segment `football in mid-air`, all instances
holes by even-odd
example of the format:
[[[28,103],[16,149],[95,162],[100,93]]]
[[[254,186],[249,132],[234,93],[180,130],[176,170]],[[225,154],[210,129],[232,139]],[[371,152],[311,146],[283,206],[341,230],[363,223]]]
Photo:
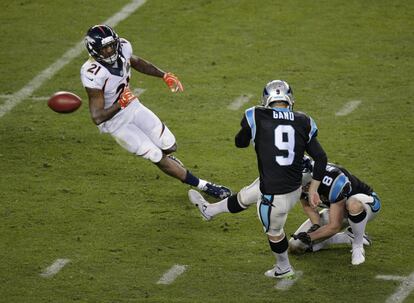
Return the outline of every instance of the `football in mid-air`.
[[[80,97],[73,93],[65,91],[59,91],[50,97],[47,104],[53,111],[60,113],[69,113],[73,112],[79,108],[81,106],[82,102]]]

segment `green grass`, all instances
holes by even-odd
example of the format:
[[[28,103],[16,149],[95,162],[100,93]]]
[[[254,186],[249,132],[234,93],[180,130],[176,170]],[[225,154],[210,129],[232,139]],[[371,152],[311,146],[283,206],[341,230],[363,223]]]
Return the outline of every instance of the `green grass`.
[[[319,137],[331,161],[342,164],[373,187],[383,200],[380,216],[366,227],[375,244],[367,250],[367,262],[359,267],[351,267],[349,248],[344,246],[305,256],[290,256],[293,267],[304,272],[303,276],[287,293],[274,289],[275,282],[262,275],[274,263],[254,208],[235,216],[223,215],[210,222],[203,222],[187,198],[188,187],[164,175],[147,161],[131,156],[107,136],[100,134],[89,118],[85,92],[79,78],[79,68],[87,58],[86,51],[34,92],[34,96],[47,96],[59,90],[74,91],[86,101],[73,115],[59,115],[49,110],[44,101],[25,100],[0,119],[0,302],[359,302],[383,302],[398,289],[400,282],[376,280],[378,274],[406,276],[414,272],[413,217],[413,113],[414,4],[408,1],[213,1],[176,1],[148,0],[146,4],[115,28],[119,34],[132,42],[136,54],[179,76],[187,90],[181,95],[171,94],[161,80],[134,73],[130,86],[147,88],[141,100],[165,121],[177,138],[179,148],[177,155],[195,174],[238,190],[255,179],[257,171],[253,149],[237,150],[233,143],[244,109],[257,104],[266,81],[280,78],[288,81],[294,88],[297,109],[306,112],[316,120],[320,131]],[[0,25],[2,36],[0,94],[11,94],[19,90],[82,38],[88,27],[107,19],[129,1],[100,1],[99,5],[86,1],[21,1],[5,3],[0,12]],[[157,280],[174,264],[188,264],[188,270],[171,285],[156,285]],[[38,275],[57,258],[68,258],[72,261],[53,278],[45,279]],[[285,231],[292,233],[305,218],[298,205],[289,216]],[[226,110],[227,105],[242,94],[251,94],[255,97],[239,111]],[[357,110],[344,118],[334,115],[349,100],[362,100]],[[403,302],[414,302],[413,293]]]

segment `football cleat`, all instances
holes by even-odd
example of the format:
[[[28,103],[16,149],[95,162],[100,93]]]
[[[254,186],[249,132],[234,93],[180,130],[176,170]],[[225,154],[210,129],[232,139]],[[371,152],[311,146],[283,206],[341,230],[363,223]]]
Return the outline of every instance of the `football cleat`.
[[[264,273],[265,276],[270,278],[285,279],[292,279],[295,277],[295,273],[292,267],[290,267],[286,270],[281,271],[279,267],[276,265],[275,267],[269,270]]]
[[[348,226],[344,233],[350,238],[351,245],[352,244],[354,239],[354,235],[351,227],[350,226]],[[372,245],[372,241],[368,235],[369,234],[364,233],[363,238],[363,245],[367,246],[371,246]]]
[[[190,199],[191,203],[198,207],[199,210],[204,220],[208,221],[212,219],[212,216],[208,215],[206,212],[206,210],[209,204],[202,196],[198,191],[191,189],[190,189],[188,193],[189,201]]]
[[[363,247],[363,245],[353,245],[352,252],[352,265],[359,265],[365,262],[365,251]]]
[[[220,185],[218,185],[208,182],[204,188],[203,191],[207,194],[215,198],[220,199],[224,199],[230,196],[231,196],[232,193],[230,189],[224,186]]]

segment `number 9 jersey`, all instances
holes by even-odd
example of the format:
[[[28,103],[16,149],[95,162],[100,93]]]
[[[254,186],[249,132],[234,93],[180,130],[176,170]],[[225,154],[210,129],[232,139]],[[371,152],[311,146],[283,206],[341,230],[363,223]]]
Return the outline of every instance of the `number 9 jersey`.
[[[107,108],[117,101],[122,93],[125,87],[128,87],[131,72],[130,69],[130,59],[132,55],[132,47],[129,41],[122,38],[120,40],[121,47],[120,54],[117,61],[112,65],[97,61],[92,57],[84,63],[81,69],[81,80],[84,87],[103,90],[104,95],[104,108]]]
[[[302,174],[302,161],[305,151],[314,159],[326,157],[325,153],[316,138],[318,129],[312,118],[305,114],[300,112],[294,112],[287,108],[270,108],[258,106],[247,109],[241,123],[241,128],[235,139],[236,147],[247,147],[251,141],[254,145],[257,156],[257,160],[260,177],[260,191],[265,194],[279,195],[289,193],[296,190],[301,186]],[[321,181],[325,168],[324,167],[314,174],[314,179]]]

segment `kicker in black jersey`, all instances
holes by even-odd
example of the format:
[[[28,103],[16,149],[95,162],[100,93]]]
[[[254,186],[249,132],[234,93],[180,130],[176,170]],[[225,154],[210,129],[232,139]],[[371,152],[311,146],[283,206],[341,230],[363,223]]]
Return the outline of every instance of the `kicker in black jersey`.
[[[236,146],[241,147],[247,147],[252,141],[257,155],[258,166],[260,177],[260,189],[263,194],[269,194],[278,195],[288,193],[298,189],[301,185],[302,171],[302,161],[305,151],[313,158],[326,158],[325,153],[319,144],[316,138],[318,129],[313,119],[304,113],[291,111],[289,108],[279,108],[253,107],[246,110],[245,114],[241,122],[241,129],[236,136]],[[315,169],[314,178],[320,181],[325,167],[322,167],[322,174]]]

